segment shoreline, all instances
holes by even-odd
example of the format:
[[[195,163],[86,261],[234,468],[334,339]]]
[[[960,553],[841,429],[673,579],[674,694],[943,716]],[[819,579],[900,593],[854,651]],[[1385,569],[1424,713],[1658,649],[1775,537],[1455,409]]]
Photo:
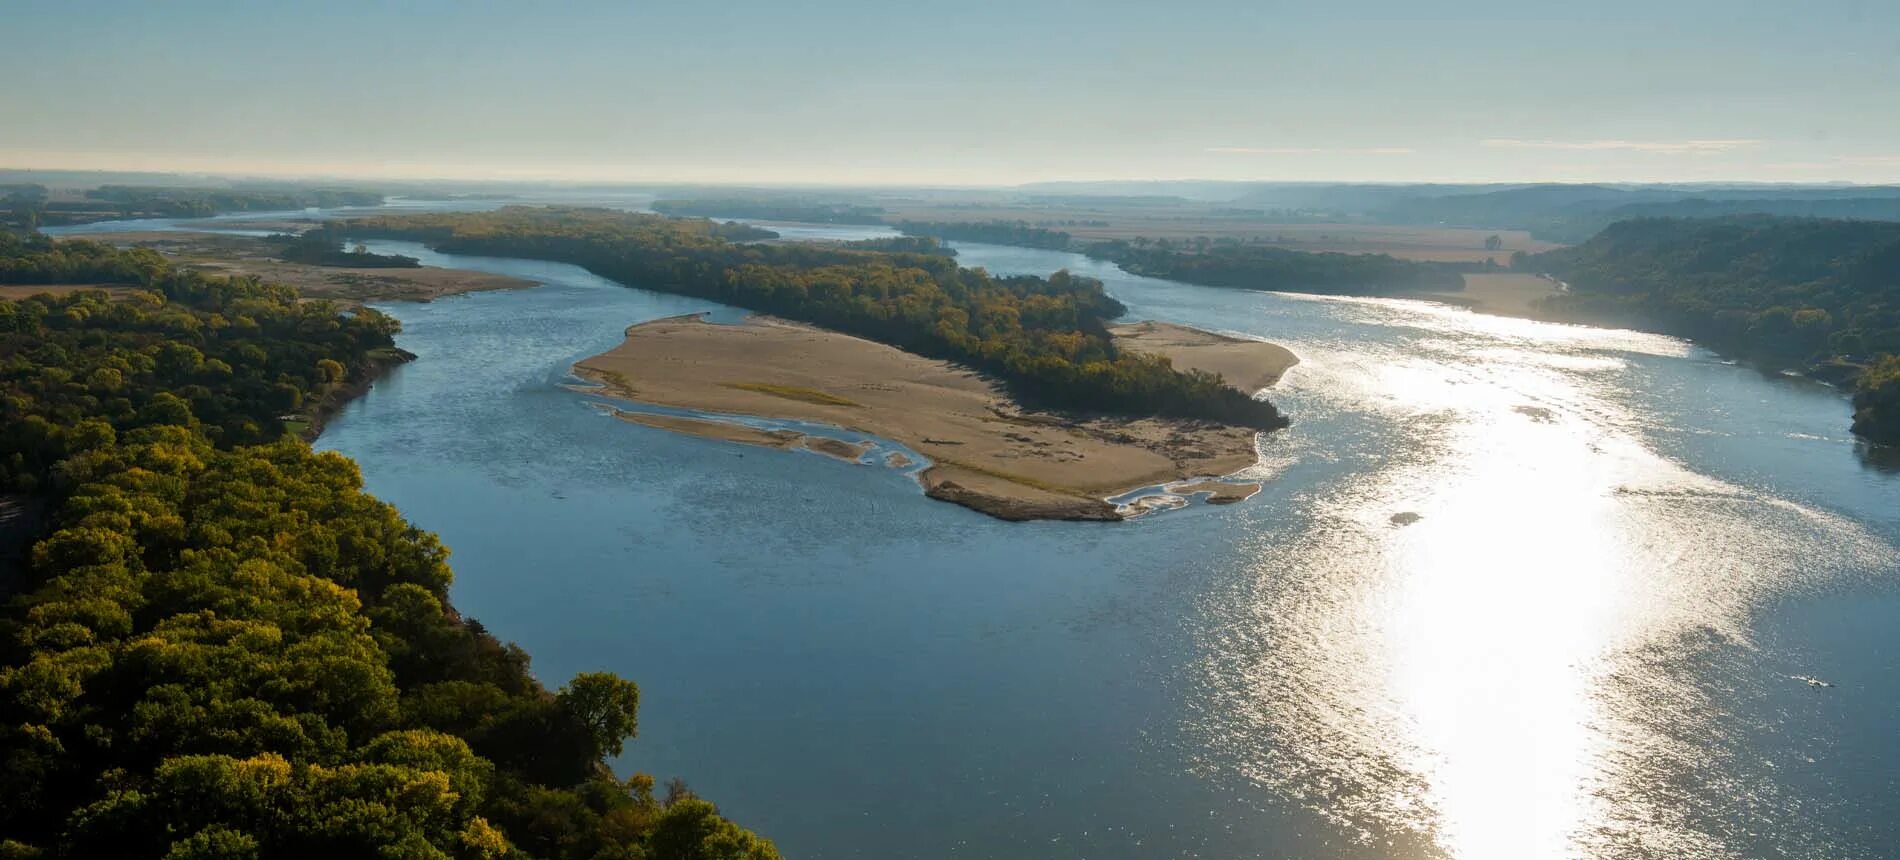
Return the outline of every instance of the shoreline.
[[[368,393],[376,383],[401,366],[416,359],[417,355],[399,347],[391,347],[388,355],[371,356],[367,371],[360,378],[347,380],[310,408],[303,419],[305,425],[295,433],[308,444],[319,438],[327,423],[352,402]]]
[[[1259,485],[1204,479],[1242,470],[1259,462],[1254,430],[1209,422],[1071,416],[1027,411],[988,380],[966,369],[852,336],[774,318],[753,316],[738,324],[711,324],[696,314],[634,324],[619,347],[575,363],[573,373],[600,386],[588,391],[618,400],[695,411],[698,417],[612,409],[618,419],[705,438],[783,449],[802,449],[861,464],[871,447],[788,429],[767,430],[719,419],[719,415],[803,422],[841,428],[890,440],[924,456],[929,464],[913,473],[927,495],[1009,521],[1046,520],[1117,521],[1143,513],[1142,505],[1118,505],[1108,500],[1147,487],[1190,483],[1209,500],[1236,501],[1252,495]],[[1298,359],[1282,347],[1157,321],[1112,328],[1119,346],[1166,354],[1178,367],[1239,370],[1251,381],[1276,380]],[[909,457],[885,457],[882,466],[910,470]]]

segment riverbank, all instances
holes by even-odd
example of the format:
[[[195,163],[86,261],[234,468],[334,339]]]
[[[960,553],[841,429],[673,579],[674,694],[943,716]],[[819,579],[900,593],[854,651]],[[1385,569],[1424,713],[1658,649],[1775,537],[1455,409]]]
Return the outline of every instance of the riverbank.
[[[363,370],[332,390],[318,402],[308,405],[301,420],[291,424],[289,428],[295,435],[307,442],[314,442],[321,434],[326,424],[353,401],[367,394],[376,383],[400,366],[416,359],[416,355],[397,346],[372,351]]]
[[[134,231],[114,233],[98,233],[77,237],[124,247],[153,248],[178,264],[221,275],[249,276],[294,287],[307,296],[355,303],[375,301],[427,301],[459,293],[534,286],[534,281],[491,273],[431,267],[403,268],[366,268],[336,267],[287,262],[274,257],[272,246],[261,238],[189,231]]]
[[[642,403],[708,412],[829,424],[891,439],[927,456],[932,464],[917,475],[928,495],[1007,520],[1120,520],[1127,514],[1104,499],[1136,488],[1235,472],[1257,462],[1254,430],[1224,424],[1156,419],[1078,418],[1026,411],[992,383],[968,370],[874,342],[784,320],[756,316],[736,325],[717,325],[689,315],[633,325],[620,346],[575,364],[575,373],[600,383],[613,396]],[[1277,378],[1298,359],[1277,346],[1160,323],[1116,327],[1117,342],[1135,350],[1151,344],[1183,369],[1232,370],[1243,383]],[[621,411],[625,419],[684,433],[774,447],[807,446],[835,456],[845,455],[790,431],[758,431],[737,424]]]

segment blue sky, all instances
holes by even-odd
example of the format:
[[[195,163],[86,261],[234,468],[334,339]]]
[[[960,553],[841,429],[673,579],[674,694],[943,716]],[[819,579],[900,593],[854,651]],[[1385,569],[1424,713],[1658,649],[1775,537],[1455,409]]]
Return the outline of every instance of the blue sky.
[[[705,181],[1002,184],[1039,180],[1167,178],[1442,181],[1623,180],[1900,181],[1900,4],[1890,0],[1435,3],[1411,2],[859,2],[375,3],[51,2],[0,0],[0,47],[14,84],[0,89],[0,166],[194,170],[276,173]]]

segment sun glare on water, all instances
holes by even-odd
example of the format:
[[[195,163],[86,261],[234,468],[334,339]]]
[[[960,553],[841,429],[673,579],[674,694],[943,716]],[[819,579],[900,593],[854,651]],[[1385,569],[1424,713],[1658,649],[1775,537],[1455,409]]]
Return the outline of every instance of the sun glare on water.
[[[1745,614],[1762,595],[1878,547],[1874,539],[1818,513],[1695,473],[1652,450],[1612,381],[1628,372],[1622,354],[1680,352],[1680,343],[1643,336],[1401,307],[1373,301],[1366,313],[1402,315],[1424,336],[1411,350],[1370,357],[1304,344],[1301,384],[1332,397],[1350,389],[1346,406],[1398,428],[1377,444],[1409,448],[1386,468],[1358,475],[1312,502],[1313,516],[1298,541],[1262,541],[1253,577],[1209,602],[1202,717],[1211,768],[1239,766],[1246,777],[1303,801],[1370,844],[1416,841],[1418,854],[1482,860],[1645,854],[1690,857],[1729,856],[1723,837],[1690,825],[1667,784],[1699,781],[1697,752],[1678,738],[1679,722],[1696,720],[1693,687],[1661,653],[1681,657],[1705,642],[1746,643]]]

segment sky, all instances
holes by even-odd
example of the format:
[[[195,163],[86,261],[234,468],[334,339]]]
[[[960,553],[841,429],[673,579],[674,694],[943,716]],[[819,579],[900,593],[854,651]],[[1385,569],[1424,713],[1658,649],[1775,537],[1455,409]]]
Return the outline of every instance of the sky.
[[[807,2],[732,0],[653,2],[119,2],[0,0],[0,51],[11,73],[0,93],[0,167],[150,170],[365,177],[950,185],[1003,185],[1046,180],[1639,181],[1900,182],[1900,3],[1893,0],[1602,0],[1595,2],[1426,3],[1417,0],[1086,2]]]

